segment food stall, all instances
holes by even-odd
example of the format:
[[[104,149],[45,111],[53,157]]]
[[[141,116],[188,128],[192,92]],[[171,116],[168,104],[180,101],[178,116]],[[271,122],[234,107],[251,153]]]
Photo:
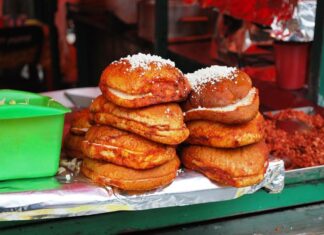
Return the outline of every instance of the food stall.
[[[171,185],[162,189],[158,189],[145,193],[136,194],[129,193],[110,187],[102,187],[92,183],[79,174],[80,161],[76,159],[61,160],[58,174],[54,177],[25,180],[3,181],[1,187],[0,202],[1,234],[13,234],[17,233],[38,234],[48,233],[53,234],[89,234],[134,232],[161,233],[189,233],[196,234],[200,232],[219,234],[242,234],[263,233],[268,234],[275,233],[282,234],[310,232],[323,232],[324,167],[316,166],[285,170],[283,160],[271,158],[263,180],[257,184],[239,188],[214,184],[201,174],[188,170],[180,170],[176,179]],[[323,115],[323,109],[305,97],[304,91],[290,91],[278,89],[275,85],[253,80],[254,85],[259,89],[262,110],[265,116],[271,116],[277,114],[265,112],[289,108],[302,107],[302,111],[308,114],[317,113]],[[90,106],[91,100],[101,94],[99,88],[81,88],[43,93],[71,109]],[[165,53],[166,46],[163,37],[156,41],[157,51],[161,50],[160,54]],[[65,118],[65,132],[71,126],[71,115],[67,114]],[[61,113],[68,112],[66,108]],[[162,0],[157,2],[163,5]],[[323,81],[323,69],[321,76]],[[4,103],[4,107],[9,104]]]

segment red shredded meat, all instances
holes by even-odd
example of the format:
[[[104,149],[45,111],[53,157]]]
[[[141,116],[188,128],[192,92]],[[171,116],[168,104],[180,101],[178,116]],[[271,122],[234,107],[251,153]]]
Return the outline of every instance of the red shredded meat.
[[[286,169],[293,169],[314,166],[324,164],[324,140],[324,119],[318,114],[314,115],[310,115],[300,111],[292,110],[286,110],[274,115],[270,115],[266,122],[266,142],[272,155],[281,158],[285,161],[285,165]],[[310,129],[306,131],[297,131],[287,132],[277,127],[278,120],[298,120],[304,123],[310,127]]]

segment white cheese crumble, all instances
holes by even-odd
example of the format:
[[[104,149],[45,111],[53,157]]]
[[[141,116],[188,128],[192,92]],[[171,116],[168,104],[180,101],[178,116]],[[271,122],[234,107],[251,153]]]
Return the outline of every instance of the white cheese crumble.
[[[193,90],[197,92],[199,91],[201,85],[205,84],[210,82],[210,83],[214,84],[224,79],[228,79],[232,80],[232,79],[236,78],[237,72],[238,71],[235,67],[231,67],[214,65],[206,68],[200,69],[192,73],[189,73],[185,75],[188,79]]]
[[[138,53],[139,54],[129,55],[126,57],[120,59],[121,61],[126,60],[130,63],[130,70],[133,70],[140,67],[144,69],[148,69],[150,64],[153,63],[160,69],[163,66],[167,65],[175,66],[175,63],[172,61],[168,59],[163,59],[162,57],[155,55],[148,54]]]

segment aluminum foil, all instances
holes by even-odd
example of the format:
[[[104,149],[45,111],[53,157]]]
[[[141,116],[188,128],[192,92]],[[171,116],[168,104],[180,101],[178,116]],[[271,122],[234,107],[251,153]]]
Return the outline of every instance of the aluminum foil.
[[[254,1],[238,1],[232,0],[230,1],[206,1],[205,4],[217,7],[219,11],[212,40],[215,50],[211,52],[212,58],[218,59],[229,65],[237,65],[241,66],[240,56],[245,55],[249,56],[253,55],[257,56],[271,54],[269,51],[262,49],[262,46],[272,46],[273,40],[282,41],[309,42],[313,40],[314,36],[316,10],[317,0],[301,0],[291,1],[285,0],[273,2],[271,1],[255,1],[256,4],[251,3]],[[232,52],[240,57],[238,58],[231,56]],[[252,11],[256,14],[251,14]]]
[[[274,39],[282,41],[311,42],[314,38],[315,20],[317,0],[299,0],[296,5],[292,16],[290,19],[279,19],[278,17],[274,17],[273,23],[271,25],[272,30],[271,35]]]
[[[249,194],[253,193],[261,188],[265,188],[272,193],[277,193],[281,192],[284,186],[284,163],[282,160],[272,159],[269,164],[264,180],[260,183],[256,185],[242,188],[226,187],[218,185],[202,175],[193,171],[187,170],[179,170],[178,175],[174,182],[167,187],[144,193],[133,193],[117,190],[119,189],[108,187],[101,187],[91,183],[89,180],[78,174],[80,163],[77,159],[71,160],[62,160],[60,169],[56,177],[24,180],[7,181],[0,183],[0,221],[17,220],[29,220],[68,217],[88,215],[118,211],[137,210],[142,210],[167,207],[191,205],[196,204],[229,200],[237,198],[245,194]]]
[[[248,21],[243,21],[230,17],[225,14],[219,13],[217,18],[215,30],[212,40],[213,49],[211,53],[212,58],[223,61],[225,64],[235,66],[242,66],[241,62],[245,61],[241,56],[257,56],[271,54],[270,50],[262,49],[272,45],[273,41],[268,30],[264,27],[260,25],[257,25]]]

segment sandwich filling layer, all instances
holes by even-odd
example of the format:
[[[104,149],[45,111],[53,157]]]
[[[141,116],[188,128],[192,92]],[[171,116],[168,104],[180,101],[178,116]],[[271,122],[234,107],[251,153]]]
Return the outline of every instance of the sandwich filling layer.
[[[112,88],[108,88],[109,92],[110,92],[114,95],[120,98],[128,100],[132,100],[140,98],[148,97],[152,97],[153,95],[150,91],[150,93],[135,95],[128,94],[117,90]]]
[[[236,103],[222,107],[208,108],[200,107],[187,111],[187,113],[189,113],[195,111],[203,110],[221,112],[227,112],[236,110],[238,107],[245,106],[252,104],[252,103],[257,92],[256,88],[253,87],[245,97],[237,101]]]

